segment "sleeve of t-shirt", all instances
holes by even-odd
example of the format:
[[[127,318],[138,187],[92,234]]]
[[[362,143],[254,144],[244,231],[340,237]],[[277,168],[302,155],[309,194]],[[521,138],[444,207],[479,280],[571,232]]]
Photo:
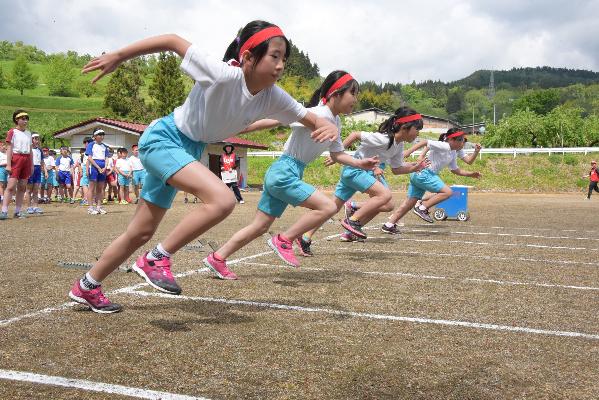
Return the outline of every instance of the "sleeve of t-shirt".
[[[361,138],[360,140],[361,146],[368,147],[368,148],[375,147],[388,146],[389,142],[389,138],[385,135],[381,134],[377,132],[361,132]]]
[[[70,157],[69,156],[69,161],[70,161],[69,165],[73,166],[74,164],[74,162],[72,158]]]
[[[213,60],[213,59],[200,52],[197,46],[191,45],[188,49],[182,62],[180,67],[182,71],[189,75],[193,79],[203,87],[209,87],[220,79],[227,76],[231,77],[235,75],[236,67],[228,66],[225,62]]]
[[[87,144],[86,148],[85,153],[88,157],[92,156],[92,152],[93,144],[95,143],[91,142]]]
[[[284,125],[289,125],[304,118],[307,113],[307,109],[290,96],[287,92],[275,85],[272,87],[271,100],[268,108],[265,113],[265,117],[277,120]]]
[[[105,156],[106,158],[110,157],[110,153],[108,147],[109,146],[104,145],[105,151]]]
[[[61,157],[60,156],[56,158],[55,161],[55,166],[59,166],[60,164]]]
[[[432,150],[443,150],[447,151],[451,150],[449,143],[440,141],[436,141],[428,140],[427,146]]]
[[[404,163],[403,153],[404,147],[404,142],[400,142],[398,145],[397,151],[394,155],[394,156],[390,158],[390,164],[391,168],[397,168],[401,167]]]
[[[461,150],[456,151],[456,154],[458,158],[463,159],[467,155],[465,151],[463,149],[459,149]]]
[[[12,143],[12,140],[14,132],[13,129],[10,129],[7,133],[6,139],[6,143]]]

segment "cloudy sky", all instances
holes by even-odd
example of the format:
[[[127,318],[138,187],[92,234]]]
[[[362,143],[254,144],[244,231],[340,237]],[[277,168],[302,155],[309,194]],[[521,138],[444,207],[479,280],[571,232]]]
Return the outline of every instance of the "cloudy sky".
[[[548,66],[599,70],[599,0],[330,0],[324,1],[236,0],[0,0],[0,40],[20,40],[49,52],[63,52],[70,50],[95,55],[112,50],[144,37],[165,33],[176,33],[194,43],[219,60],[239,27],[254,19],[262,19],[278,24],[290,38],[318,64],[323,75],[334,69],[347,69],[361,81],[370,80],[381,82],[408,82],[430,79],[448,81],[462,78],[479,69],[507,69],[526,66]]]

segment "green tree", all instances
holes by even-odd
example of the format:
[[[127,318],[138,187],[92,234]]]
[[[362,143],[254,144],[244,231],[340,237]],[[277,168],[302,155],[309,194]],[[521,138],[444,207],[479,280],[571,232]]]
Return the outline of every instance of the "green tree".
[[[62,54],[57,54],[50,57],[50,62],[46,74],[46,80],[50,96],[71,96],[73,93],[73,83],[76,77],[76,72],[73,66],[72,60]]]
[[[464,95],[463,91],[459,88],[453,88],[448,93],[447,102],[445,108],[448,114],[452,115],[460,111],[464,106]]]
[[[153,80],[149,87],[149,94],[155,101],[152,107],[156,114],[161,116],[166,115],[172,112],[174,108],[180,105],[184,102],[186,94],[182,75],[179,68],[179,58],[172,53],[161,52],[158,57]]]
[[[523,110],[528,109],[540,115],[544,115],[550,112],[554,108],[560,104],[560,95],[558,89],[547,89],[545,90],[534,90],[530,91],[520,98],[514,103],[514,110]]]
[[[584,146],[588,143],[584,133],[582,117],[581,118],[582,109],[569,107],[557,106],[543,118],[544,135],[542,138],[540,145],[550,147],[573,147]]]
[[[121,65],[112,73],[111,78],[107,85],[104,101],[104,106],[110,109],[115,116],[139,121],[147,119],[149,110],[140,94],[140,90],[144,82],[139,62],[136,58]]]
[[[540,138],[544,136],[544,129],[543,118],[530,110],[516,111],[512,116],[504,118],[496,125],[489,125],[483,139],[483,145],[486,147],[493,147],[497,148],[504,147],[538,147]]]
[[[0,68],[0,89],[3,89],[7,87],[7,82],[5,77],[1,65]]]
[[[590,147],[594,147],[599,145],[599,116],[595,115],[592,115],[582,120],[582,130],[585,136],[586,140],[586,145]]]
[[[16,60],[13,67],[12,74],[10,81],[10,86],[15,89],[19,91],[22,96],[25,89],[34,89],[37,84],[37,78],[31,71],[28,65],[26,60],[24,56],[19,56]]]

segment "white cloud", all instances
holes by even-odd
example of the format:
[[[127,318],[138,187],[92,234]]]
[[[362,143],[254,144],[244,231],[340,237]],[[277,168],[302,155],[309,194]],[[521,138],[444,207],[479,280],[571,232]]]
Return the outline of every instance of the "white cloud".
[[[270,0],[249,2],[240,0],[221,1],[163,0],[82,0],[0,0],[0,40],[21,40],[49,52],[75,50],[81,53],[97,54],[114,49],[147,36],[170,32],[175,32],[198,45],[208,53],[219,58],[235,35],[236,30],[252,19],[264,19],[279,24],[291,39],[319,65],[323,75],[334,69],[347,69],[360,80],[372,80],[380,82],[408,82],[428,79],[448,81],[463,78],[478,69],[547,65],[558,67],[599,69],[599,2],[578,0],[567,1],[515,0],[502,1],[470,0],[405,1],[379,0],[372,1],[344,0],[284,2]]]

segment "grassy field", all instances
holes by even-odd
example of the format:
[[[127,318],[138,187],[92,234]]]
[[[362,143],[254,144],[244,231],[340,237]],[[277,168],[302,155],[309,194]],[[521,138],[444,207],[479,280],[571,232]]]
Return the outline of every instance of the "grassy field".
[[[453,174],[446,169],[441,173],[441,177],[448,185],[457,184],[474,186],[474,190],[516,192],[570,192],[585,191],[588,186],[588,179],[580,178],[590,170],[590,160],[599,158],[599,154],[577,155],[567,154],[562,159],[562,155],[533,155],[516,157],[504,155],[485,155],[471,166],[459,161],[460,168],[471,171],[479,171],[484,176],[479,180],[462,177]],[[326,168],[323,163],[324,158],[320,158],[306,168],[304,177],[306,181],[320,188],[333,188],[339,178],[341,166],[337,165]],[[250,185],[261,185],[264,174],[274,159],[267,157],[250,157],[249,162],[249,177],[248,181]],[[394,176],[387,167],[385,177],[390,186],[395,189],[406,190],[409,179],[407,175]]]

